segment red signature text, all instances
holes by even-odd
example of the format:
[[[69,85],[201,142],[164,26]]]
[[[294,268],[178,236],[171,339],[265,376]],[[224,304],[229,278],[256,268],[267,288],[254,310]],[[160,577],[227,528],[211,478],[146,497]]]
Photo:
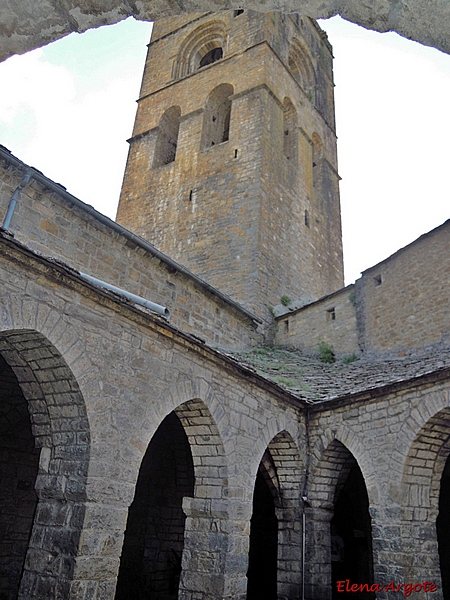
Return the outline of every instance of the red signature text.
[[[408,583],[397,584],[392,581],[387,585],[363,583],[365,584],[351,583],[349,579],[336,581],[337,591],[340,592],[379,592],[383,591],[402,592],[405,597],[409,597],[413,593],[424,592],[428,592],[432,593],[437,591],[437,585],[429,581],[419,582],[414,584]]]

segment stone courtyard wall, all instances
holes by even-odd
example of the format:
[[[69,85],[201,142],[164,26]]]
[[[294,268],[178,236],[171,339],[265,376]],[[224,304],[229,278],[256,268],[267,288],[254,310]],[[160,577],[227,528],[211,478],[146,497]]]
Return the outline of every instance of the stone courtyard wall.
[[[191,449],[196,479],[194,497],[183,500],[186,523],[180,598],[184,600],[245,600],[249,529],[256,473],[266,450],[271,452],[283,498],[277,513],[279,521],[279,578],[288,600],[297,599],[301,582],[302,496],[306,496],[306,599],[330,599],[330,524],[338,483],[351,457],[360,467],[370,500],[375,579],[376,583],[430,581],[439,585],[435,600],[442,600],[435,528],[442,468],[450,452],[448,441],[450,393],[448,369],[343,399],[308,407],[308,425],[305,420],[305,406],[286,392],[151,315],[87,286],[71,270],[35,255],[4,235],[1,244],[1,352],[15,373],[27,401],[34,434],[40,448],[40,470],[36,486],[39,501],[19,598],[51,598],[56,589],[72,600],[91,598],[110,600],[114,594],[128,508],[132,500],[139,469],[150,440],[165,417],[174,410],[184,428]],[[70,539],[73,556],[65,563],[54,550]]]
[[[238,367],[221,355],[182,334],[160,320],[91,289],[67,269],[31,255],[15,243],[2,240],[1,339],[7,341],[7,360],[14,352],[19,356],[13,367],[27,399],[29,389],[23,380],[25,363],[45,389],[51,389],[53,401],[44,394],[39,402],[28,401],[34,433],[39,436],[47,418],[47,436],[41,438],[39,528],[35,523],[20,598],[50,598],[56,589],[66,598],[113,598],[126,520],[142,458],[159,424],[173,410],[185,428],[193,456],[195,477],[194,498],[184,498],[183,509],[187,516],[181,598],[215,599],[245,599],[249,524],[255,476],[264,452],[277,435],[288,436],[294,447],[276,441],[273,445],[283,487],[298,489],[303,463],[299,447],[305,448],[303,424],[296,407],[282,399],[282,390],[270,389],[255,374],[242,377]],[[57,529],[63,541],[64,517],[82,497],[84,510],[76,522],[80,541],[73,550],[76,560],[69,588],[63,562],[53,560],[51,567],[45,565],[45,556],[52,552],[50,531]],[[83,406],[58,404],[69,374],[78,388],[72,390]],[[79,474],[81,484],[85,462],[81,444],[88,442],[88,476],[79,496],[72,495]],[[49,364],[43,372],[46,346],[54,349],[65,369]],[[71,446],[77,435],[77,423],[85,427],[79,451]],[[43,502],[65,504],[50,512],[43,509]],[[289,472],[295,475],[295,482],[285,482]],[[29,344],[37,336],[46,344]],[[293,457],[299,466],[292,469]],[[284,543],[290,547],[292,535]],[[285,551],[285,564],[290,564]]]
[[[305,306],[291,314],[287,314],[277,319],[278,325],[275,337],[275,344],[280,347],[294,347],[313,353],[318,351],[320,342],[332,345],[337,356],[349,355],[359,351],[357,333],[354,286],[352,285]]]
[[[362,273],[362,277],[356,284],[356,300],[359,313],[359,336],[365,352],[382,352],[392,350],[407,352],[412,349],[449,341],[450,327],[450,318],[448,312],[448,305],[450,294],[450,220],[419,238],[390,257]]]
[[[219,347],[244,348],[253,345],[261,339],[252,315],[230,299],[140,239],[65,192],[63,188],[37,173],[40,179],[32,178],[21,193],[9,228],[16,238],[36,251],[61,261],[78,270],[169,308],[172,322],[183,330]],[[25,174],[27,167],[14,158],[3,148],[0,153],[4,160],[0,160],[0,223],[2,223],[12,196]]]
[[[316,352],[319,343],[323,341],[333,345],[337,355],[362,351],[367,355],[394,352],[400,355],[441,343],[448,344],[450,340],[450,320],[448,312],[448,304],[450,292],[450,220],[427,233],[378,264],[363,272],[361,277],[354,284],[290,313],[277,317],[278,328],[275,337],[275,344],[284,347],[294,347]]]

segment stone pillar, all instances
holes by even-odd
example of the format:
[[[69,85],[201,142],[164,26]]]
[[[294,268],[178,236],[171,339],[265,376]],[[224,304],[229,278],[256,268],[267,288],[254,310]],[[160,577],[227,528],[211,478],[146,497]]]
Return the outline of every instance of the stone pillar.
[[[228,547],[226,502],[222,500],[194,498],[184,497],[183,502],[183,510],[186,515],[184,548],[182,559],[182,571],[179,592],[179,600],[222,600],[224,593],[224,577]]]
[[[306,538],[305,575],[305,598],[308,600],[327,600],[331,599],[331,579],[332,575],[331,568],[331,551],[330,524],[333,514],[333,509],[325,507],[305,508],[306,522]]]
[[[437,585],[437,590],[428,596],[434,600],[443,600],[435,520],[435,515],[425,509],[407,509],[396,506],[390,507],[371,507],[374,568],[374,580],[376,584],[387,586],[393,581],[395,585],[406,584],[419,584],[427,582]],[[393,593],[389,590],[377,591],[377,600],[387,600],[393,598],[404,598],[404,592]],[[411,595],[423,598],[429,598],[422,590]]]
[[[280,509],[275,510],[278,521],[278,573],[277,577],[278,585],[278,600],[295,600],[301,597],[302,559],[302,514],[299,508],[294,508]]]

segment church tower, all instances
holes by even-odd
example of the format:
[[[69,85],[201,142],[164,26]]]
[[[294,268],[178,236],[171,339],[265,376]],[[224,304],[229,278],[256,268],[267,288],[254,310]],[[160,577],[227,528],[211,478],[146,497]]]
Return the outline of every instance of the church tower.
[[[144,238],[220,290],[265,319],[268,315],[267,307],[279,304],[281,296],[318,298],[343,287],[342,251],[333,94],[332,51],[325,34],[309,17],[238,10],[163,19],[155,23],[147,59],[116,221]]]

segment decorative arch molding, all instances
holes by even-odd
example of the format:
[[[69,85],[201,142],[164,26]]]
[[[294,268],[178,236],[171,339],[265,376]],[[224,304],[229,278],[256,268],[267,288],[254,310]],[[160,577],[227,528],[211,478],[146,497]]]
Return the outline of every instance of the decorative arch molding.
[[[220,20],[213,20],[196,28],[185,40],[181,45],[176,61],[174,62],[172,74],[173,79],[179,79],[188,75],[196,71],[200,68],[202,60],[206,55],[216,49],[222,49],[222,57],[225,53],[225,46],[227,38],[227,32],[225,23]]]
[[[313,103],[314,101],[313,95],[316,85],[316,77],[314,67],[308,52],[302,44],[296,39],[294,39],[289,47],[288,58],[288,66],[291,73],[296,81]]]
[[[18,598],[58,596],[69,597],[76,566],[76,559],[85,511],[86,489],[90,450],[90,433],[84,400],[75,377],[60,352],[44,335],[34,330],[5,330],[0,335],[0,353],[14,373],[27,404],[36,445],[41,448],[38,474],[36,479],[35,488],[38,500]]]

